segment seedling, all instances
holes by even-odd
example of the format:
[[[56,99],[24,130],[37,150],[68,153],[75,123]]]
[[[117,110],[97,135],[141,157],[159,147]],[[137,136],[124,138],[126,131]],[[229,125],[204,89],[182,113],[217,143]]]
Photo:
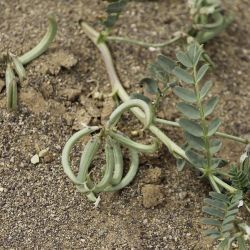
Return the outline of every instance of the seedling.
[[[49,21],[49,26],[47,31],[45,35],[42,39],[34,48],[27,52],[22,56],[18,57],[9,52],[4,58],[4,61],[7,62],[7,67],[5,75],[6,86],[7,106],[8,109],[17,109],[17,80],[14,73],[16,73],[20,82],[26,79],[26,72],[24,66],[32,61],[38,57],[47,50],[50,45],[54,39],[57,32],[57,24],[55,19],[52,14],[47,17]]]
[[[151,68],[156,79],[148,78],[145,83],[149,89],[157,94],[162,93],[157,83],[161,81],[165,82],[165,94],[172,90],[182,101],[176,106],[183,115],[177,123],[161,119],[154,116],[154,109],[158,108],[155,104],[147,103],[144,98],[133,100],[124,90],[114,68],[111,55],[105,43],[98,41],[100,34],[85,23],[82,23],[83,30],[99,49],[103,57],[113,90],[124,103],[115,110],[104,128],[94,127],[86,128],[72,136],[65,146],[63,152],[62,161],[65,172],[76,185],[80,191],[86,193],[90,200],[96,201],[95,193],[119,190],[113,183],[120,188],[124,187],[123,181],[128,176],[122,177],[121,154],[116,155],[119,150],[115,153],[116,146],[124,145],[130,149],[130,154],[134,153],[134,157],[131,156],[131,171],[134,170],[126,185],[133,180],[139,164],[138,152],[149,153],[154,152],[157,148],[157,144],[145,145],[135,142],[116,131],[116,125],[124,111],[131,110],[147,130],[151,131],[158,141],[162,142],[179,162],[178,169],[182,170],[185,163],[199,171],[203,178],[207,178],[215,192],[210,193],[212,199],[205,199],[205,203],[210,206],[203,208],[204,212],[218,219],[210,218],[204,219],[203,223],[215,226],[215,230],[205,231],[205,234],[213,238],[223,240],[220,246],[227,246],[223,249],[229,249],[233,242],[237,241],[240,249],[246,249],[244,239],[248,237],[249,227],[240,221],[236,216],[241,205],[249,209],[247,197],[249,190],[249,155],[243,159],[240,169],[232,167],[230,173],[226,173],[219,167],[226,162],[219,158],[217,154],[221,147],[221,142],[213,137],[222,137],[242,143],[249,144],[249,140],[222,133],[217,131],[221,123],[219,119],[210,117],[218,102],[218,97],[207,98],[207,94],[212,88],[213,84],[209,81],[204,82],[204,77],[209,67],[202,59],[203,48],[196,43],[191,44],[186,51],[177,53],[177,62],[162,55],[158,57],[156,62]],[[105,141],[106,165],[104,175],[99,183],[94,184],[90,178],[89,169],[90,162],[102,141]],[[78,176],[74,175],[71,169],[69,157],[71,148],[86,133],[92,134],[93,139],[88,142],[82,154]],[[183,129],[186,140],[185,147],[180,147],[157,127],[157,123],[180,127]]]

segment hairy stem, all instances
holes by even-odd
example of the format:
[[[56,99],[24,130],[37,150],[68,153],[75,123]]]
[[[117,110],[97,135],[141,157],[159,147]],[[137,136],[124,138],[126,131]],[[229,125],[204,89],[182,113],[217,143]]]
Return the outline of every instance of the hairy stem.
[[[162,43],[149,43],[142,41],[134,39],[132,39],[125,37],[111,36],[107,36],[106,39],[107,41],[120,42],[126,43],[134,45],[137,45],[145,47],[162,48],[171,44],[182,38],[183,38],[183,34],[179,34],[173,38]]]

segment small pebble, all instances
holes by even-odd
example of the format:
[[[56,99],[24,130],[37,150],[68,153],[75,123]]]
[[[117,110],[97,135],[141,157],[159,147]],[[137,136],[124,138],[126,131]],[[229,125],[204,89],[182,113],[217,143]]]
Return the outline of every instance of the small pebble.
[[[39,156],[40,155],[36,154],[31,158],[31,163],[34,164],[34,165],[39,163],[40,161]]]

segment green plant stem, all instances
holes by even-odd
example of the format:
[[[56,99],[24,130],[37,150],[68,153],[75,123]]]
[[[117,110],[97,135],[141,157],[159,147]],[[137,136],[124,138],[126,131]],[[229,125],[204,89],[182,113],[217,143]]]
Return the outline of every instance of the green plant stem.
[[[222,187],[224,188],[231,193],[233,193],[237,191],[238,190],[233,187],[229,185],[223,181],[219,178],[214,175],[212,177],[214,181]]]
[[[201,120],[201,124],[203,131],[203,137],[205,146],[207,163],[207,168],[209,169],[211,168],[211,164],[212,156],[210,150],[210,144],[208,134],[208,128],[204,112],[204,109],[201,100],[200,94],[199,83],[196,79],[197,79],[196,64],[193,68],[194,90],[195,89],[196,100],[197,106],[199,110]]]
[[[216,192],[221,193],[220,189],[217,184],[214,180],[212,175],[209,175],[208,178],[212,186]]]
[[[100,51],[104,60],[114,93],[115,91],[122,101],[125,101],[129,99],[129,95],[127,94],[120,81],[117,75],[115,70],[110,52],[106,44],[104,43],[98,43],[98,41],[99,33],[97,32],[87,24],[86,23],[82,23],[82,27],[87,36],[90,38]],[[179,156],[184,159],[190,163],[190,162],[184,150],[163,133],[160,129],[153,125],[150,125],[148,129],[160,140],[166,145],[170,152]],[[140,122],[144,123],[145,116],[144,114],[140,109],[136,108],[132,108],[131,110],[140,121]]]
[[[243,144],[249,144],[250,142],[248,139],[243,138],[227,134],[228,133],[216,132],[215,135],[220,137],[235,141]],[[153,120],[157,123],[159,123],[171,126],[180,128],[180,126],[178,122],[175,122],[163,119],[157,118],[156,118]]]
[[[120,42],[127,43],[129,44],[142,46],[147,48],[149,47],[158,48],[162,48],[167,46],[173,43],[182,38],[183,38],[183,34],[180,34],[169,40],[162,43],[149,43],[142,41],[134,39],[132,39],[125,37],[111,36],[107,36],[106,39],[107,41]]]

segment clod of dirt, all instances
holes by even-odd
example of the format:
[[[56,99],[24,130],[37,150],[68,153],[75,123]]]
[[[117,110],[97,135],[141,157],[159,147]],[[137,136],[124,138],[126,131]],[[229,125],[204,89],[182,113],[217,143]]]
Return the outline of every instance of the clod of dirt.
[[[81,89],[69,88],[68,88],[61,90],[59,93],[59,95],[67,99],[68,100],[73,102],[77,100],[81,94]]]
[[[37,92],[36,90],[31,87],[27,89],[26,92],[22,91],[21,90],[20,95],[19,97],[21,102],[25,104],[32,112],[37,113],[43,112],[47,110],[47,103],[43,97],[41,93]]]
[[[75,119],[73,123],[72,129],[76,131],[77,131],[88,125],[91,120],[91,116],[85,109],[82,109],[78,110],[75,114]]]
[[[5,85],[4,81],[0,79],[0,93],[1,93]]]
[[[161,183],[162,179],[162,169],[158,167],[156,167],[154,168],[147,169],[145,172],[145,175],[143,181],[146,183],[157,184]]]
[[[51,97],[53,93],[53,89],[52,85],[48,80],[47,82],[43,82],[41,85],[40,90],[45,99],[49,99]]]
[[[146,208],[151,208],[156,206],[162,204],[164,200],[164,196],[161,190],[161,186],[160,185],[146,184],[148,185],[144,185],[141,190],[143,198],[143,206]]]
[[[48,163],[52,162],[54,159],[54,157],[52,153],[50,152],[48,152],[43,158],[43,162]]]
[[[96,101],[90,98],[88,98],[82,95],[80,98],[80,102],[84,107],[84,108],[90,116],[95,118],[97,117],[101,117],[101,110],[97,107],[96,102]]]
[[[115,103],[112,97],[108,97],[110,98],[106,98],[104,102],[103,107],[101,114],[101,123],[103,124],[107,123],[106,122],[109,118],[111,114],[115,108]]]
[[[53,75],[58,75],[62,67],[63,68],[69,69],[72,67],[76,65],[78,61],[74,55],[73,54],[63,50],[61,50],[49,55],[49,57],[46,61],[46,63],[44,63],[41,65],[40,65],[38,70],[44,74],[49,73]]]

